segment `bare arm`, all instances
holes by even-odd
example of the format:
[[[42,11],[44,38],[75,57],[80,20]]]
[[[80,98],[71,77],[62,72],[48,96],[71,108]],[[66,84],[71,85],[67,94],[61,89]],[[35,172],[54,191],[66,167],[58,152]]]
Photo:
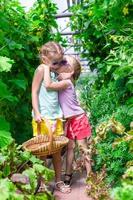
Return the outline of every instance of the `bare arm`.
[[[72,77],[74,73],[74,71],[68,73],[64,72],[60,73],[59,74],[57,78],[59,81],[68,79],[72,79]]]
[[[39,111],[39,106],[38,95],[41,83],[43,79],[43,71],[44,71],[43,67],[40,66],[40,68],[39,66],[33,78],[32,85],[32,105],[35,117],[35,121],[39,122],[43,120],[42,119],[41,115]]]
[[[44,77],[45,85],[46,89],[61,90],[65,89],[70,85],[70,81],[68,80],[63,80],[59,82],[52,82],[51,78],[50,77],[50,70],[49,66],[45,66],[44,69]]]

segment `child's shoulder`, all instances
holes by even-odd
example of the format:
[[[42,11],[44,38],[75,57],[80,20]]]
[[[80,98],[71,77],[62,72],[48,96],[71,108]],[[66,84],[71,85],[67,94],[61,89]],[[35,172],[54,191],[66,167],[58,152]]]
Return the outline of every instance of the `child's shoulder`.
[[[44,68],[42,64],[40,65],[36,68],[36,69],[34,73],[34,75],[39,74],[41,74],[39,75],[43,74],[44,70]]]
[[[40,64],[36,69],[36,71],[41,72],[45,71],[44,70],[45,64]]]
[[[45,66],[45,64],[41,64],[36,68],[39,70],[43,70]]]

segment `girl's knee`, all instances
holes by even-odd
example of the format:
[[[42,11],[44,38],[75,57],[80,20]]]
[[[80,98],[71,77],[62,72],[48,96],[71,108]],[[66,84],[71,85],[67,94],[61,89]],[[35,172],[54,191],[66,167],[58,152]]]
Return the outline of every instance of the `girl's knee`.
[[[67,150],[74,150],[75,148],[75,143],[74,142],[70,142],[69,144],[68,142]]]
[[[54,154],[52,155],[55,156],[60,157],[61,155],[61,150],[58,151]]]
[[[59,151],[60,152],[56,152],[56,153],[52,155],[54,161],[55,160],[61,160],[61,152]]]

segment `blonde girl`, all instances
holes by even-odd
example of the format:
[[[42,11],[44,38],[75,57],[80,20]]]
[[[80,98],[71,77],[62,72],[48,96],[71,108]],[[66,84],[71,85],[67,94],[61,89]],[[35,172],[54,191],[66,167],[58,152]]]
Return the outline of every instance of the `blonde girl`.
[[[55,42],[48,42],[41,47],[40,52],[40,57],[41,63],[37,68],[34,75],[32,85],[32,105],[33,109],[32,111],[33,121],[32,119],[33,133],[36,137],[38,129],[37,126],[38,122],[40,124],[41,134],[47,134],[51,131],[55,133],[53,134],[59,135],[63,134],[63,129],[62,120],[61,120],[63,115],[58,99],[58,92],[54,90],[47,90],[46,85],[45,78],[46,74],[45,70],[48,66],[50,68],[51,72],[49,72],[49,75],[52,81],[56,81],[56,75],[53,70],[57,70],[60,67],[66,63],[63,59],[63,50],[61,46],[57,43]],[[62,181],[61,180],[61,153],[59,152],[53,155],[53,162],[55,173],[55,188],[61,192],[65,193],[69,193],[70,192],[70,188],[65,186],[64,182]]]

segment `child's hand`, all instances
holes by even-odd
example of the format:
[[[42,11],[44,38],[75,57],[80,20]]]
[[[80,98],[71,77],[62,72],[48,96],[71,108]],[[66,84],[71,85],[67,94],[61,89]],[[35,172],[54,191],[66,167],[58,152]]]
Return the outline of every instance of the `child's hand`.
[[[36,113],[34,118],[37,123],[40,123],[43,119],[40,113],[37,114]]]
[[[74,72],[70,72],[72,73],[60,73],[57,78],[59,80],[63,80],[70,79],[73,75]]]

